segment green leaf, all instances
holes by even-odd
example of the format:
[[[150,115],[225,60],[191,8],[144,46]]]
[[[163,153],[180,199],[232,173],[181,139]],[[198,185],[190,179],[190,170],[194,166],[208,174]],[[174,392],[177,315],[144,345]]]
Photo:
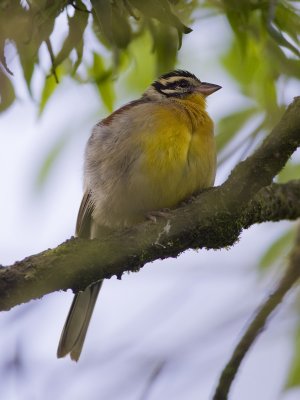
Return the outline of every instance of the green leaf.
[[[295,337],[294,346],[293,357],[289,370],[287,380],[285,387],[287,389],[295,388],[300,386],[300,325],[297,326]]]
[[[247,54],[243,56],[236,41],[232,42],[232,47],[222,59],[223,64],[232,77],[240,86],[243,93],[257,102],[258,107],[269,115],[278,115],[279,111],[277,100],[276,81],[281,73],[276,60],[268,56],[268,41],[259,41],[249,38],[248,41]],[[267,55],[264,57],[260,56],[263,54]]]
[[[39,116],[41,115],[44,110],[45,107],[50,98],[51,97],[58,86],[58,84],[56,81],[55,77],[52,73],[51,70],[48,75],[45,79],[44,85],[42,91],[40,100],[39,105],[39,110],[38,112]],[[62,66],[59,66],[56,70],[56,74],[59,79],[60,82],[62,80],[60,79],[64,76],[65,72]]]
[[[271,41],[268,46],[266,50],[266,55],[268,59],[272,60],[273,67],[280,71],[282,75],[286,75],[290,77],[294,77],[300,79],[300,75],[299,60],[297,59],[288,58],[288,57],[280,47],[278,47],[274,41]]]
[[[296,55],[299,57],[300,57],[300,51],[290,42],[283,36],[283,34],[272,25],[268,23],[267,28],[270,35],[278,44],[279,45],[285,47],[290,50]]]
[[[276,10],[274,22],[279,29],[285,32],[297,43],[299,43],[300,19],[300,15],[299,11],[289,5],[282,2],[279,2],[276,8]]]
[[[224,55],[221,60],[223,65],[233,78],[237,82],[246,90],[251,87],[251,83],[255,85],[255,81],[254,76],[256,72],[259,67],[258,61],[260,54],[255,44],[251,42],[247,49],[247,53],[246,57],[241,51],[236,39],[234,38],[230,49]]]
[[[148,23],[151,27],[150,31],[153,39],[153,50],[155,50],[156,58],[156,75],[158,76],[171,70],[174,68],[176,61],[178,48],[177,47],[177,42],[176,31],[170,27],[162,24],[158,22],[159,23]]]
[[[156,70],[155,59],[151,53],[152,43],[151,38],[148,31],[144,31],[143,35],[139,36],[131,42],[128,50],[130,55],[133,59],[133,68],[131,68],[126,77],[126,82],[127,90],[131,92],[137,92],[139,93],[147,87],[153,80],[156,76]]]
[[[108,45],[111,45],[113,42],[111,27],[112,21],[112,5],[110,0],[91,0],[91,2],[93,9],[94,24],[98,27],[100,35],[100,39],[102,42],[101,35],[106,39]],[[97,30],[96,31],[97,34]]]
[[[57,141],[50,150],[47,155],[40,168],[37,176],[36,179],[35,185],[38,190],[42,189],[50,174],[54,164],[57,159],[65,147],[67,143],[67,139],[70,137],[66,135],[61,135]]]
[[[222,118],[218,123],[218,134],[216,137],[217,150],[220,151],[227,145],[246,123],[249,119],[251,117],[257,112],[257,107],[249,107],[229,115]]]
[[[262,269],[266,269],[270,267],[279,259],[286,255],[290,249],[292,245],[295,235],[295,230],[293,226],[292,228],[288,230],[276,240],[275,240],[263,256],[260,261],[260,266]]]
[[[5,40],[4,38],[0,36],[0,67],[2,64],[2,66],[7,73],[12,76],[13,76],[13,73],[9,68],[6,62],[5,51]]]
[[[2,70],[0,68],[0,112],[2,112],[8,108],[14,102],[15,98],[15,94],[13,86],[10,80]]]
[[[146,18],[154,18],[167,25],[175,27],[179,32],[186,33],[191,33],[192,29],[184,25],[179,19],[173,12],[169,3],[168,0],[142,0],[144,1],[136,0],[128,0],[132,6],[139,10]]]
[[[225,12],[229,23],[235,35],[240,50],[243,55],[245,55],[247,51],[248,38],[249,34],[247,31],[248,30],[250,14],[250,2],[246,1],[241,2],[240,0],[224,0],[223,3]]]
[[[19,44],[18,47],[18,51],[23,72],[28,91],[31,95],[31,80],[33,75],[35,63],[37,60],[37,55],[40,44],[33,41],[32,43],[25,44],[23,45]]]
[[[118,2],[120,3],[114,3],[112,9],[112,17],[111,24],[112,38],[113,42],[118,48],[123,49],[127,47],[132,38],[131,27],[128,21],[127,9],[120,6],[124,3]]]
[[[77,59],[73,66],[72,73],[73,76],[76,72],[78,68],[82,61],[83,51],[83,41],[81,41],[77,43],[75,48],[77,56]]]
[[[94,28],[95,31],[101,42],[107,45],[116,47],[120,49],[125,49],[130,42],[132,37],[131,26],[128,19],[129,18],[128,9],[122,1],[116,2],[112,2],[108,0],[91,0],[92,6],[93,6],[94,22],[97,25],[99,32]]]
[[[94,82],[96,83],[99,94],[104,104],[110,113],[112,112],[114,104],[115,99],[115,95],[112,78],[112,69],[106,69],[103,60],[100,55],[94,52],[93,59],[93,63],[92,67],[89,72]]]
[[[42,12],[41,9],[30,8],[29,11],[23,11],[22,28],[19,27],[18,38],[14,38],[20,58],[24,76],[29,93],[31,94],[31,81],[36,63],[38,62],[38,53],[42,43],[47,40],[48,40],[54,28],[55,19],[58,14],[61,7],[57,4],[53,4],[52,6],[45,8]]]
[[[59,53],[55,58],[55,66],[59,65],[68,57],[70,53],[73,49],[77,49],[77,55],[78,53],[78,49],[81,50],[82,49],[84,32],[86,28],[89,14],[85,12],[87,9],[83,2],[77,0],[76,5],[80,10],[76,9],[74,13],[73,17],[68,17],[69,30],[68,35],[65,40]],[[80,63],[82,56],[82,51],[81,51],[77,60],[76,65],[78,67]]]

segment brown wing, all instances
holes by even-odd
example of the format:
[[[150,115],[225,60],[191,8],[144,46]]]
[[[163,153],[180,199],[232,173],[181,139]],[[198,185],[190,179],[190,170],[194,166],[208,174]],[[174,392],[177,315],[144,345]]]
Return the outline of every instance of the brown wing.
[[[85,192],[83,197],[81,203],[78,214],[76,225],[76,230],[75,232],[76,236],[83,238],[90,238],[91,230],[92,215],[93,209],[93,204],[91,198],[91,193],[89,192]]]

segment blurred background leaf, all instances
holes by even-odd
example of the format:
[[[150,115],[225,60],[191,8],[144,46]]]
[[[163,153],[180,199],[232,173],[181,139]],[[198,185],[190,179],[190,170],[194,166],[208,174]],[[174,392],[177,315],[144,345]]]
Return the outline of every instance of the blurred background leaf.
[[[110,112],[112,113],[115,99],[115,94],[112,77],[113,73],[112,68],[105,68],[104,61],[102,57],[99,54],[95,53],[93,55],[93,63],[89,71],[89,75],[92,80],[96,85],[99,94],[106,108]]]
[[[292,246],[295,236],[295,230],[293,226],[292,228],[287,230],[276,240],[272,244],[267,250],[261,258],[260,265],[262,269],[266,269],[272,267],[274,264],[279,262],[282,263],[282,260],[286,258],[288,254],[291,250]]]
[[[63,150],[68,142],[69,137],[68,136],[69,132],[62,134],[58,137],[58,139],[50,149],[42,163],[41,167],[39,169],[35,184],[36,184],[36,188],[39,190],[43,188],[47,180],[55,162],[61,154]]]
[[[183,35],[192,31],[181,19],[191,22],[191,15],[197,3],[186,0],[177,2],[167,0],[161,1],[144,0],[143,2],[132,0],[124,0],[116,1],[108,0],[85,2],[80,0],[68,1],[48,1],[9,2],[1,0],[0,5],[0,35],[1,53],[0,61],[3,68],[10,71],[5,55],[6,45],[13,43],[19,56],[27,86],[30,93],[32,78],[39,65],[39,52],[44,43],[47,43],[49,58],[51,62],[51,74],[58,80],[56,69],[63,64],[71,76],[75,74],[78,68],[82,67],[81,73],[75,79],[84,82],[83,78],[95,69],[95,62],[92,67],[86,63],[83,57],[83,48],[88,53],[94,53],[85,37],[85,33],[92,30],[100,45],[107,49],[106,58],[110,58],[115,73],[119,70],[121,57],[120,51],[128,55],[128,47],[132,41],[148,32],[152,35],[153,44],[152,51],[157,54],[157,69],[159,73],[167,71],[174,66]],[[66,15],[68,24],[66,37],[61,43],[58,51],[52,53],[51,40],[56,20],[62,13]],[[40,113],[44,110],[50,96],[44,95],[49,92],[49,82],[46,78],[43,94],[40,100]],[[103,90],[103,79],[99,79],[94,82],[100,92]],[[2,110],[8,108],[8,103],[4,103]],[[74,51],[77,56],[75,63],[73,59]],[[51,93],[56,89],[51,88]],[[72,74],[70,69],[73,65]]]
[[[286,385],[286,389],[292,389],[300,386],[300,326],[297,326],[296,331],[295,329],[293,356],[292,360],[288,374]],[[299,308],[299,303],[298,306]]]
[[[15,94],[13,85],[11,81],[8,77],[7,74],[0,69],[0,112],[5,110],[11,106],[15,99]]]

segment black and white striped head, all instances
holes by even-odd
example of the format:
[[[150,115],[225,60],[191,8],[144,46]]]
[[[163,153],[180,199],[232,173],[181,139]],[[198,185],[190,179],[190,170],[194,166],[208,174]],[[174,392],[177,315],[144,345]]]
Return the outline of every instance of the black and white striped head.
[[[152,98],[184,98],[196,92],[200,93],[205,97],[213,93],[221,88],[221,86],[205,82],[201,82],[195,75],[187,71],[181,70],[175,70],[161,76],[155,81],[152,84],[145,93],[145,96]]]

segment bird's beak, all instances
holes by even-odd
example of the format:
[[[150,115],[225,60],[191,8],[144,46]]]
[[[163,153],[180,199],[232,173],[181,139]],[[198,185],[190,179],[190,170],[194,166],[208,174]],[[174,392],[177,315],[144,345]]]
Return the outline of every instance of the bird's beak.
[[[196,91],[204,95],[204,96],[208,96],[220,89],[222,88],[222,87],[216,84],[209,83],[205,82],[201,82],[201,83],[196,89]]]

